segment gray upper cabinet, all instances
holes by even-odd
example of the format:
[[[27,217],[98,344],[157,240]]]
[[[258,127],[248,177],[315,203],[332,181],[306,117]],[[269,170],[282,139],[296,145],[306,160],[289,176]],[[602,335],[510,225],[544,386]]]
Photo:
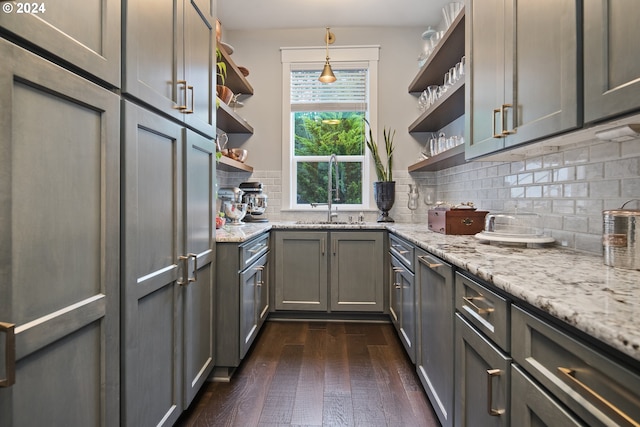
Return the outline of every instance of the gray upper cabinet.
[[[121,60],[120,56],[121,24],[121,0],[86,1],[66,0],[57,0],[53,2],[8,2],[2,4],[13,9],[10,13],[0,13],[0,29],[7,31],[74,66],[97,77],[115,87],[120,87]]]
[[[581,125],[578,67],[580,57],[578,51],[579,17],[575,0],[467,0],[466,12],[467,16],[467,61],[470,67],[466,84],[466,127],[468,134],[466,139],[465,158],[471,159],[576,128]]]
[[[119,377],[120,355],[119,327],[120,157],[120,105],[118,96],[5,40],[0,38],[0,198],[0,322],[5,324],[0,332],[0,426],[119,426]],[[15,348],[6,345],[8,337],[15,334]]]
[[[637,110],[640,106],[640,61],[638,57],[636,44],[640,37],[640,28],[637,24],[637,19],[640,14],[640,2],[633,0],[585,0],[584,6],[584,84],[585,122],[593,122]]]
[[[215,19],[213,15],[214,2],[203,0],[198,1],[178,0],[160,3],[148,0],[133,0],[126,2],[124,39],[125,61],[123,76],[123,92],[161,112],[184,122],[190,127],[210,137],[215,136],[215,74]]]
[[[122,309],[123,351],[122,382],[122,426],[172,425],[202,384],[213,367],[213,280],[214,242],[213,215],[215,180],[215,145],[209,140],[149,111],[125,101],[124,128],[123,222]]]

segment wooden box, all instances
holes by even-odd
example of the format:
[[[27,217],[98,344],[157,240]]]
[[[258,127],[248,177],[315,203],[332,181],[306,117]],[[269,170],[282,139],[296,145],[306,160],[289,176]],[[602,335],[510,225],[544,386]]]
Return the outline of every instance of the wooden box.
[[[473,235],[480,232],[484,229],[485,216],[490,212],[486,211],[481,211],[466,209],[433,209],[428,211],[428,228],[432,231],[444,234],[455,235]]]

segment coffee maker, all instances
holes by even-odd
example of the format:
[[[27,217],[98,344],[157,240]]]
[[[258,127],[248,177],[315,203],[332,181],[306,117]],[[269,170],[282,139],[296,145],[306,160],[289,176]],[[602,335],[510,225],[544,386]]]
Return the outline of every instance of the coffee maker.
[[[267,196],[263,191],[263,184],[260,182],[244,182],[239,185],[240,190],[244,192],[242,196],[242,201],[247,204],[247,214],[244,219],[247,222],[268,222],[268,219],[264,215],[267,205]]]

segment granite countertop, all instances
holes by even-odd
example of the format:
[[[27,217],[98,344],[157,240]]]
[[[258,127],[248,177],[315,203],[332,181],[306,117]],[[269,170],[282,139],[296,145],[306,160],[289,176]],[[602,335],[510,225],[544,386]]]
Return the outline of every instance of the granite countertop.
[[[640,299],[640,271],[614,268],[604,265],[602,257],[553,247],[527,248],[489,244],[480,241],[472,236],[458,236],[444,235],[430,231],[426,224],[376,223],[354,224],[300,224],[294,222],[250,223],[242,227],[226,226],[216,233],[216,242],[242,242],[271,229],[387,229],[454,265],[459,267],[578,329],[640,362]]]

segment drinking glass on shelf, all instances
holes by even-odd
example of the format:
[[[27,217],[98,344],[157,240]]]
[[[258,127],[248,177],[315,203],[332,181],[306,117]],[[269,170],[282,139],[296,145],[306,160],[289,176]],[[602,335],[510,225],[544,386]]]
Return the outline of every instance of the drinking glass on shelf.
[[[466,60],[464,55],[459,62],[455,66],[458,78],[461,78],[465,73],[465,69],[466,63],[465,65]]]
[[[431,85],[427,87],[427,94],[430,106],[431,105],[432,105],[437,101],[438,97],[438,86],[436,85]]]

